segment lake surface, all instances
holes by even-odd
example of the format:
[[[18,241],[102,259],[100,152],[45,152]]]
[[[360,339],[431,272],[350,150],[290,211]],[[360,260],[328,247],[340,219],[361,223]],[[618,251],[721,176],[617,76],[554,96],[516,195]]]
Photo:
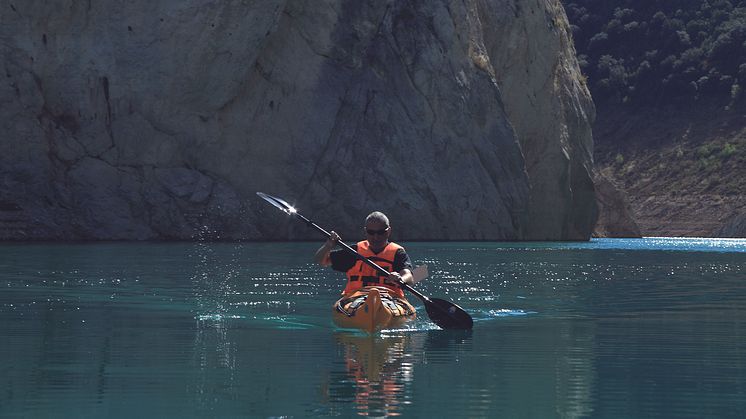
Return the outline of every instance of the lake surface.
[[[423,305],[412,296],[420,317],[406,329],[386,331],[372,337],[335,329],[331,321],[331,305],[344,285],[343,275],[311,264],[312,254],[321,243],[178,244],[2,244],[0,252],[0,417],[348,417],[357,415],[422,417],[593,418],[746,418],[746,240],[649,238],[635,240],[603,239],[582,243],[404,243],[416,265],[427,263],[431,276],[416,286],[424,294],[457,302],[476,319],[472,332],[442,331],[428,321]]]

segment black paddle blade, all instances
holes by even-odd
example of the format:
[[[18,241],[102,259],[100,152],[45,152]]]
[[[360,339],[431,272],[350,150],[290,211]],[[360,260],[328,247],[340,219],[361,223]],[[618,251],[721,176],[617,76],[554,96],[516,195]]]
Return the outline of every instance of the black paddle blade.
[[[472,329],[473,325],[473,319],[467,312],[457,305],[448,301],[436,298],[432,298],[429,302],[425,302],[425,307],[430,319],[440,327],[444,329],[458,329],[465,330]]]
[[[257,192],[256,194],[274,206],[278,208],[284,212],[290,215],[294,214],[297,212],[295,208],[282,199],[266,194],[262,192]]]

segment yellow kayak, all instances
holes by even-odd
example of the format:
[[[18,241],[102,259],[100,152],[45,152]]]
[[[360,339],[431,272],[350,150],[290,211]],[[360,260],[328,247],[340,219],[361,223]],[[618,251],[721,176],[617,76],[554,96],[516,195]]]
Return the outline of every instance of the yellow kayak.
[[[370,286],[362,288],[339,299],[333,306],[333,319],[336,325],[342,328],[351,328],[363,330],[370,333],[385,329],[397,328],[416,317],[415,308],[405,299],[396,297],[390,294],[385,287]]]

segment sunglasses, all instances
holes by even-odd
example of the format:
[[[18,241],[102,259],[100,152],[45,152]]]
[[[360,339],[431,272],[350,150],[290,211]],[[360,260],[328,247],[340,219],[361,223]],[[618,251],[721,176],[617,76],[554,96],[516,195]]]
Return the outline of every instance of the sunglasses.
[[[366,229],[366,233],[369,235],[373,236],[374,235],[382,235],[386,233],[389,229],[389,227],[387,227],[387,228],[379,230]]]

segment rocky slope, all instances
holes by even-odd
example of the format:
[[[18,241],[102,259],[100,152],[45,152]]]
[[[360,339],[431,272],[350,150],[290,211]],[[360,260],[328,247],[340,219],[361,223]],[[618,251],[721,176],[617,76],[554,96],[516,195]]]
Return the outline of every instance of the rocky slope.
[[[287,220],[253,195],[260,190],[286,197],[323,225],[333,226],[351,239],[358,236],[361,220],[370,210],[381,209],[393,218],[398,239],[588,239],[596,218],[595,196],[590,174],[592,102],[580,77],[559,1],[474,0],[462,2],[268,0],[253,2],[240,1],[84,2],[59,0],[4,2],[0,14],[0,47],[5,81],[0,87],[0,239],[258,239],[317,238],[316,233]]]
[[[629,199],[631,212],[644,236],[733,237],[746,237],[746,226],[743,220],[746,213],[746,145],[746,121],[741,113],[705,106],[697,110],[664,109],[650,110],[646,113],[630,113],[619,109],[606,111],[596,125],[597,163],[600,171],[619,185]]]

